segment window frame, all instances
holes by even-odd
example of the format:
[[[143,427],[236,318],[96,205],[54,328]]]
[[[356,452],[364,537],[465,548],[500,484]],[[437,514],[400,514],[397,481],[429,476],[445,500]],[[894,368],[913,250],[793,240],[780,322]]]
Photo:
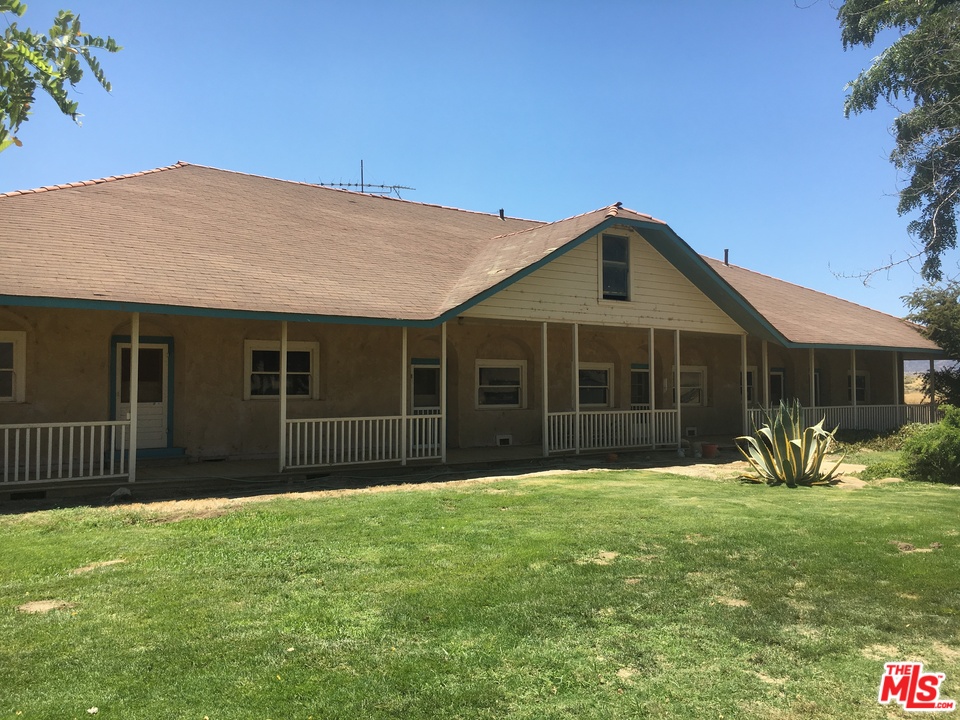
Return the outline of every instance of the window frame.
[[[0,403],[25,403],[26,377],[26,331],[6,331],[0,330],[0,342],[12,344],[12,367],[3,370],[12,371],[11,396],[0,396]]]
[[[630,383],[630,410],[649,410],[651,405],[651,400],[653,393],[653,389],[650,382],[650,371],[649,364],[635,364],[631,366]],[[633,394],[634,388],[634,374],[641,375],[645,375],[647,379],[646,386],[648,398],[646,402],[635,402]]]
[[[600,234],[598,260],[599,270],[599,292],[600,300],[606,302],[629,302],[631,298],[631,246],[630,237],[610,234]],[[625,285],[623,295],[617,294],[608,295],[605,286],[607,265],[625,270]],[[607,239],[621,241],[624,245],[626,257],[625,261],[607,261],[604,257],[604,246]]]
[[[761,404],[757,398],[758,394],[758,368],[754,365],[747,365],[747,402],[748,406],[757,406]],[[738,368],[739,382],[738,382],[741,398],[743,393],[742,382],[743,378],[741,369]]]
[[[870,375],[869,371],[863,370],[857,370],[856,373],[857,378],[863,378],[863,399],[857,398],[857,405],[861,404],[865,405],[870,404]],[[851,377],[852,373],[847,371],[847,402],[852,405]]]
[[[477,359],[475,363],[474,384],[474,405],[476,410],[506,410],[525,409],[527,401],[527,360]],[[519,370],[519,381],[518,404],[498,404],[482,403],[480,392],[483,387],[497,387],[495,386],[482,386],[480,382],[481,370],[487,368],[515,368]]]
[[[680,402],[681,391],[685,386],[681,384],[679,389],[675,386],[673,390],[674,403],[675,407],[708,407],[708,370],[707,366],[697,366],[687,365],[685,366],[680,366],[680,374],[687,373],[699,373],[702,381],[700,388],[701,401],[696,403],[684,402]],[[676,369],[674,365],[672,374],[674,385],[676,384]]]
[[[614,387],[615,383],[614,364],[610,363],[580,362],[578,366],[577,389],[577,399],[581,408],[609,408],[614,407],[615,392]],[[582,399],[582,391],[584,387],[581,383],[579,373],[585,370],[602,370],[606,372],[607,376],[607,383],[604,387],[606,388],[607,401],[604,403],[585,403]]]
[[[280,395],[260,395],[251,393],[251,379],[253,372],[253,351],[274,351],[279,354],[281,344],[279,340],[244,340],[244,351],[243,399],[256,401],[279,400]],[[310,393],[306,395],[286,395],[288,400],[319,400],[319,343],[307,341],[287,341],[287,353],[310,351]]]
[[[439,359],[420,359],[414,358],[411,362],[409,380],[410,384],[409,401],[409,412],[413,415],[425,415],[442,414],[442,400],[443,394],[441,364]],[[437,405],[418,405],[415,391],[417,371],[425,370],[437,372]]]

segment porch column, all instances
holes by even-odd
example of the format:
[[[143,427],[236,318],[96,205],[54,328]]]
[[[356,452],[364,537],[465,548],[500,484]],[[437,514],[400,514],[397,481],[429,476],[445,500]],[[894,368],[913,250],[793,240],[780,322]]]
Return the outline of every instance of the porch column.
[[[899,352],[893,350],[893,379],[895,394],[894,404],[898,406],[903,405],[903,389],[901,377],[902,365]]]
[[[133,312],[131,321],[130,380],[129,400],[130,404],[130,442],[128,476],[131,483],[136,481],[137,459],[138,400],[139,380],[140,319],[140,312]]]
[[[770,409],[769,384],[769,374],[768,340],[762,340],[762,368],[761,370],[763,378],[762,383],[762,406],[768,410]]]
[[[649,403],[651,412],[656,411],[656,403],[655,399],[656,395],[654,348],[654,327],[648,328],[648,367],[649,389]]]
[[[860,426],[859,417],[859,412],[857,408],[857,391],[856,382],[857,376],[856,353],[856,349],[851,349],[850,354],[851,362],[850,379],[850,391],[853,410],[854,422],[857,430]]]
[[[543,322],[541,326],[541,340],[542,386],[541,390],[542,396],[542,445],[543,457],[549,457],[549,425],[548,408],[549,404],[548,397],[549,388],[548,375],[548,331],[547,322]]]
[[[401,371],[401,417],[400,436],[401,464],[406,466],[407,460],[407,405],[408,383],[407,356],[408,334],[407,327],[403,325],[402,330]]]
[[[287,408],[287,365],[288,343],[288,326],[286,321],[282,321],[281,326],[280,353],[280,377],[279,400],[280,405],[279,414],[280,429],[279,440],[279,473],[283,472],[285,468],[286,444],[287,434],[286,430]]]
[[[817,406],[816,399],[815,356],[815,350],[812,346],[808,352],[809,376],[809,393],[810,407],[813,408]]]
[[[574,408],[574,421],[575,425],[574,430],[575,454],[580,454],[580,409],[579,386],[579,356],[578,323],[573,323],[573,376]]]
[[[682,424],[681,419],[680,377],[680,332],[678,328],[674,334],[674,361],[675,366],[674,379],[675,390],[674,395],[674,404],[676,411],[676,432],[677,450],[681,449]]]
[[[442,464],[446,464],[447,460],[447,322],[441,324],[441,364],[440,391],[441,409],[440,428],[441,460]]]
[[[741,334],[741,391],[742,413],[742,419],[743,435],[749,434],[748,403],[747,372],[747,334]]]

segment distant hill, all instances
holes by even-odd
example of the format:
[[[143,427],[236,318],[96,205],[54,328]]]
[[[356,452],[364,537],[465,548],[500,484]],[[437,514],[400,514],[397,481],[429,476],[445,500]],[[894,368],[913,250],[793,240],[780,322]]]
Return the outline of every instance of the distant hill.
[[[904,362],[904,370],[905,374],[917,374],[929,371],[929,360],[909,360]],[[934,366],[938,369],[942,369],[951,366],[955,362],[950,360],[936,360]]]

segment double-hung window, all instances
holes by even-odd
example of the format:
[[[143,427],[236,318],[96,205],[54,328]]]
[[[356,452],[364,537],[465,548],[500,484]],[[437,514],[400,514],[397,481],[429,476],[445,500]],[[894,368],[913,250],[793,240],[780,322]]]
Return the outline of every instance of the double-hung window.
[[[859,404],[864,404],[868,402],[869,392],[869,376],[867,372],[859,370],[856,374],[856,402]],[[847,381],[847,389],[848,401],[852,402],[851,391],[851,378],[848,372]]]
[[[25,344],[26,334],[21,331],[0,331],[0,402],[23,402],[25,398]]]
[[[629,239],[625,237],[602,235],[602,299],[624,301],[629,300],[629,284],[630,280],[629,267]]]
[[[276,341],[247,340],[244,345],[245,367],[244,378],[244,399],[249,399],[279,397],[280,392],[280,343]],[[317,399],[319,395],[319,343],[303,342],[288,342],[286,363],[287,379],[286,393],[288,397]]]
[[[707,368],[703,366],[680,366],[680,375],[679,402],[680,406],[707,406]]]
[[[650,407],[650,373],[648,365],[644,365],[634,364],[631,369],[631,410],[648,410]]]
[[[476,400],[478,408],[525,408],[525,385],[526,361],[492,360],[476,360],[476,381],[477,391]]]
[[[613,391],[613,364],[580,363],[579,368],[579,377],[578,381],[579,399],[580,406],[608,407],[612,405]]]

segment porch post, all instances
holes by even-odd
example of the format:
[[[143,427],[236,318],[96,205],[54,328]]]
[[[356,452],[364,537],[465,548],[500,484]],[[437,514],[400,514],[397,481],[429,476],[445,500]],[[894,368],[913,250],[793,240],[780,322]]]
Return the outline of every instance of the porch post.
[[[131,429],[130,430],[130,442],[128,476],[131,483],[136,481],[137,459],[138,400],[139,380],[140,319],[140,312],[133,312],[131,321],[130,388],[129,392]]]
[[[762,340],[762,374],[763,378],[762,383],[762,406],[768,410],[770,409],[769,384],[769,368],[768,345],[768,341]]]
[[[898,406],[903,405],[903,390],[901,378],[902,363],[900,360],[900,355],[898,351],[893,351],[893,379],[895,394],[894,404]]]
[[[280,403],[279,416],[280,427],[279,444],[279,473],[283,472],[285,468],[286,449],[287,389],[287,365],[288,343],[288,327],[286,321],[281,321],[280,355],[280,378],[279,399]]]
[[[654,327],[648,328],[648,366],[649,388],[649,403],[651,412],[656,410],[656,403],[655,398],[656,394],[654,348]]]
[[[440,424],[441,460],[442,464],[446,464],[447,460],[447,322],[441,324],[441,368],[440,387],[441,413]]]
[[[574,363],[573,374],[574,414],[575,427],[574,430],[575,454],[580,454],[580,409],[579,386],[579,342],[578,323],[573,323],[573,359]]]
[[[853,410],[854,422],[858,430],[860,426],[859,417],[859,412],[857,408],[856,375],[857,377],[856,353],[856,349],[851,349],[850,354],[851,361],[850,380],[850,387]]]
[[[549,403],[548,394],[549,390],[548,373],[548,326],[547,322],[543,322],[541,326],[541,351],[542,373],[542,445],[543,457],[549,457],[549,422],[548,411]]]
[[[407,369],[407,355],[408,333],[407,327],[403,325],[402,329],[401,372],[401,422],[400,433],[401,455],[401,464],[406,466],[407,460],[407,396],[408,392]]]
[[[747,336],[745,333],[741,335],[741,391],[742,413],[742,420],[743,434],[746,435],[750,433],[748,414],[748,399],[747,376]]]
[[[809,393],[810,407],[815,408],[816,404],[815,353],[815,349],[811,347],[808,352],[809,366]]]
[[[677,449],[681,450],[681,439],[682,431],[680,389],[680,330],[676,329],[674,335],[674,359],[675,363],[674,384],[675,388],[674,397],[674,404],[676,411],[676,433]]]

